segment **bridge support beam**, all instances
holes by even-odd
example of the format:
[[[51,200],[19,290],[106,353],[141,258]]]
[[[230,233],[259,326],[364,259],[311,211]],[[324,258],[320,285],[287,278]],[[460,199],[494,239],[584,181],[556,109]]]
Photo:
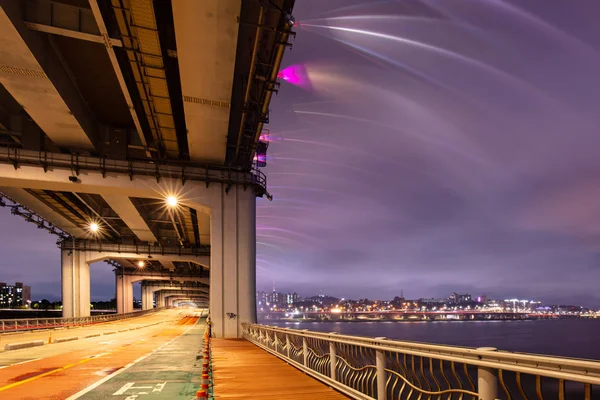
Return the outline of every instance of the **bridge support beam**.
[[[61,252],[61,272],[62,294],[62,302],[63,306],[62,313],[62,317],[79,317],[90,316],[90,267],[85,258],[85,255],[78,251],[69,251],[65,250]]]
[[[213,336],[220,338],[237,338],[242,336],[242,323],[255,323],[256,316],[256,198],[254,193],[249,189],[244,190],[243,186],[232,186],[226,190],[226,185],[219,185],[220,193],[215,193],[212,197],[210,275],[210,311]]]
[[[126,275],[116,274],[116,299],[117,313],[120,314],[133,312],[133,283],[132,276]]]

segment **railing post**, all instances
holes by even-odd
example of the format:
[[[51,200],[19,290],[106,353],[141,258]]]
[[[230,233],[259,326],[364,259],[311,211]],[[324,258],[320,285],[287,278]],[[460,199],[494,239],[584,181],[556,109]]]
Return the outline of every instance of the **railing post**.
[[[384,352],[380,350],[376,350],[376,364],[377,396],[377,400],[386,400],[387,396],[386,389],[387,374],[385,370],[386,368],[386,356]],[[378,337],[377,340],[382,340],[387,339],[384,337]]]
[[[331,379],[336,380],[336,367],[337,357],[336,346],[336,342],[332,341],[331,340],[329,344],[330,356],[330,375]],[[333,334],[337,334],[335,333],[330,333]]]
[[[495,400],[497,397],[498,378],[497,377],[494,369],[482,367],[478,367],[478,388],[479,400]],[[485,351],[497,351],[497,349],[492,347],[481,347],[476,350]]]
[[[303,364],[304,366],[308,366],[308,345],[307,340],[305,336],[302,337],[303,351]],[[309,331],[307,330],[302,330],[305,331]]]
[[[288,360],[290,357],[290,343],[289,336],[286,332],[286,342],[287,356]]]

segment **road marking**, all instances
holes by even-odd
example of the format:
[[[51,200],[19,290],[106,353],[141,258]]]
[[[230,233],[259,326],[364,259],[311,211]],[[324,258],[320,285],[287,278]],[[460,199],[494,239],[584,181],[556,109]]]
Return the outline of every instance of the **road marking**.
[[[66,365],[62,367],[32,377],[24,380],[0,387],[0,392],[7,390],[12,388],[38,379],[46,376],[54,374],[58,372],[63,371],[72,367],[78,365],[88,362],[95,358],[86,358],[75,363]]]
[[[156,349],[132,362],[129,364],[96,382],[84,389],[67,398],[66,400],[75,400],[100,386],[114,377],[122,373],[144,359],[152,355],[164,347],[168,345],[188,332],[192,329],[196,327],[196,323],[179,335],[165,343],[156,348]],[[129,400],[134,400],[136,396]]]
[[[130,389],[149,389],[153,388],[152,386],[148,386],[134,387],[135,383],[136,382],[128,382],[117,391],[118,392],[113,393],[113,396],[122,395],[127,391]]]
[[[106,345],[114,342],[117,340],[109,340],[111,341],[99,342],[99,344],[104,344]]]
[[[26,360],[21,362],[10,364],[11,365],[0,366],[0,369],[11,367],[13,366],[20,365],[31,362],[36,361],[42,359],[40,358],[33,358],[35,359]]]
[[[95,354],[97,355],[92,355],[84,357],[85,358],[96,358],[104,356],[110,354],[109,352],[103,352],[105,353]]]
[[[113,353],[123,349],[126,346],[122,346],[117,348],[112,351],[99,354],[100,355],[85,358],[75,363],[66,365],[62,367],[34,376],[30,378],[7,385],[0,388],[0,392],[7,390],[12,388],[38,379],[46,376],[51,375],[56,373],[90,361]],[[140,340],[132,343],[133,344],[142,341]]]
[[[146,389],[152,389],[152,393],[159,393],[163,390],[167,383],[166,381],[164,382],[155,384],[152,386],[134,386],[136,382],[129,382],[122,386],[117,392],[113,393],[113,397],[114,396],[128,395],[128,399],[133,396],[145,395],[151,393]],[[133,393],[126,393],[129,391],[136,391]],[[139,390],[145,390],[140,392]]]
[[[157,384],[155,389],[153,389],[153,393],[157,392],[159,393],[163,390],[167,383],[166,380],[165,382],[161,384],[162,383]]]

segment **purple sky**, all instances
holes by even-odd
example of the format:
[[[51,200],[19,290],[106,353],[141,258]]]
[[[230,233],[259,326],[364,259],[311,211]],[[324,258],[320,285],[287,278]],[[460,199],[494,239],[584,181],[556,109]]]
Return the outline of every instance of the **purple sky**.
[[[299,0],[294,14],[300,25],[293,49],[287,52],[283,62],[295,79],[283,82],[271,108],[268,178],[274,201],[258,200],[258,288],[297,291],[303,295],[323,293],[347,297],[391,298],[402,290],[407,297],[439,297],[457,290],[500,297],[522,297],[600,307],[600,149],[600,24],[600,2],[579,0],[509,1],[427,0],[394,1]],[[22,280],[33,285],[34,296],[58,297],[60,290],[59,254],[53,237],[0,209],[0,281]],[[110,266],[100,263],[93,268],[92,299],[111,297],[115,288]]]

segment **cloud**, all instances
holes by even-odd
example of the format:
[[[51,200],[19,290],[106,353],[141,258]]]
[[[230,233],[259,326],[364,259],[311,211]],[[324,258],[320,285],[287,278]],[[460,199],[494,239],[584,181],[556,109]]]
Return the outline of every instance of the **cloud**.
[[[268,168],[277,195],[274,202],[260,214],[270,223],[309,236],[314,240],[281,242],[280,252],[264,247],[259,251],[260,257],[279,267],[259,278],[277,281],[278,286],[317,292],[325,286],[333,295],[393,297],[403,288],[414,297],[445,296],[455,290],[539,298],[549,301],[590,301],[590,306],[600,306],[593,284],[598,278],[598,235],[597,176],[600,166],[596,153],[600,140],[596,132],[600,117],[592,111],[600,106],[600,85],[593,77],[593,69],[600,67],[600,58],[584,48],[590,33],[599,34],[598,27],[587,26],[586,37],[576,37],[566,26],[577,26],[578,20],[559,17],[546,9],[527,6],[534,19],[509,8],[499,13],[486,3],[468,11],[450,2],[437,12],[454,17],[454,29],[432,30],[434,24],[387,24],[367,18],[323,22],[354,29],[339,42],[325,30],[301,30],[290,64],[304,64],[314,91],[312,100],[285,85],[272,105],[271,134],[284,138],[269,149],[275,154]],[[409,39],[413,44],[358,33],[367,30]],[[372,15],[379,6],[367,5],[358,7],[356,15]],[[400,5],[386,4],[386,15],[404,15]],[[298,5],[297,13],[315,16],[318,12],[309,5]],[[279,110],[294,110],[293,118],[277,118]],[[596,88],[579,89],[584,80]],[[481,34],[470,37],[470,29],[477,29]],[[493,15],[500,20],[483,24]],[[548,59],[569,61],[549,64]],[[433,50],[416,42],[442,49]],[[309,206],[293,208],[291,204]]]

